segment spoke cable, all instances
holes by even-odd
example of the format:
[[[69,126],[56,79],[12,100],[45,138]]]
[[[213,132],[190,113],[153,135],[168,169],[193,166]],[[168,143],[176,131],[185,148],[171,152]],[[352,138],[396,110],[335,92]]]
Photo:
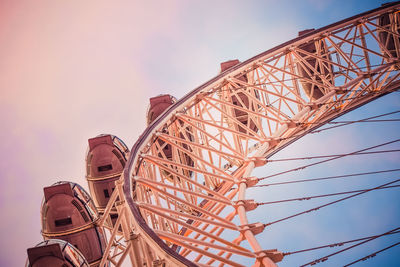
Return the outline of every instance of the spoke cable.
[[[261,181],[269,178],[288,173],[295,171],[301,170],[306,168],[334,160],[341,158],[359,153],[376,148],[394,143],[399,142],[400,140],[400,139],[398,139],[391,141],[387,142],[377,145],[366,148],[356,151],[345,154],[331,158],[312,163],[288,170],[277,173],[267,176],[259,178],[258,177],[258,181]]]
[[[376,190],[389,185],[400,181],[400,179],[396,179],[396,180],[389,182],[373,188],[365,190],[361,192],[342,198],[336,200],[316,207],[285,217],[268,223],[265,223],[264,226],[269,226],[276,223],[284,221],[310,212],[315,211],[320,209],[331,205],[360,195],[369,192]]]
[[[276,162],[290,161],[301,160],[307,160],[323,158],[341,157],[346,156],[353,156],[364,155],[375,154],[388,153],[399,152],[400,150],[400,149],[394,149],[390,150],[386,150],[372,151],[367,152],[351,153],[350,155],[346,153],[347,154],[338,154],[326,155],[312,156],[306,157],[286,158],[270,160],[267,160],[267,163]]]
[[[386,250],[396,246],[400,244],[400,242],[397,242],[397,243],[390,245],[392,246],[385,247],[385,248],[370,254],[364,257],[350,263],[343,266],[345,267],[349,266],[361,261],[365,261],[366,260],[374,257],[378,254]]]
[[[400,171],[400,169],[390,169],[388,170],[384,170],[369,172],[358,173],[346,174],[342,175],[330,176],[314,178],[298,180],[289,181],[272,183],[260,185],[255,185],[252,187],[262,187],[287,184],[299,183],[316,181],[325,180],[335,179],[351,177],[367,175],[372,174],[378,174],[390,172],[395,172]]]
[[[295,254],[300,253],[316,250],[326,248],[331,248],[346,245],[344,244],[352,243],[378,237],[390,235],[400,233],[400,230],[393,230],[389,232],[383,234],[370,236],[356,239],[339,242],[334,243],[320,246],[311,248],[294,251],[288,252],[284,252],[283,255],[286,256]],[[399,228],[396,229],[400,229],[400,226]]]
[[[331,129],[348,125],[360,122],[368,122],[374,119],[395,114],[400,112],[400,110],[396,110],[396,111],[391,112],[375,116],[354,121],[344,122],[341,124],[329,127],[324,128],[319,130],[312,131],[311,133],[316,133],[330,129]],[[339,123],[341,122],[329,122],[326,124],[334,124]]]
[[[400,119],[387,119],[385,120],[375,120],[359,121],[344,121],[330,122],[326,123],[329,124],[349,124],[357,122],[367,122],[365,123],[374,122],[393,122],[400,121]]]
[[[362,189],[349,191],[345,191],[333,193],[319,195],[309,196],[297,198],[287,199],[274,201],[262,202],[256,204],[259,206],[264,205],[281,203],[286,202],[299,201],[308,200],[316,198],[328,197],[333,196],[339,195],[356,193],[361,192],[372,189],[373,188],[368,188],[370,189]],[[376,190],[393,188],[400,187],[400,185],[394,185],[390,186],[386,186],[379,188],[376,189]]]
[[[369,122],[373,119],[391,115],[400,112],[400,110],[395,111],[379,115],[366,118],[354,121],[344,122],[340,124],[329,127],[326,127],[322,129],[318,129],[310,131],[308,134],[316,134],[327,130],[344,126],[360,122]],[[278,141],[283,141],[295,138],[304,136],[304,134],[297,134],[287,137],[285,137],[277,138]],[[311,123],[297,123],[297,125],[312,125],[314,124],[317,125],[321,123],[315,123],[309,122]],[[336,124],[336,122],[328,122],[324,124]],[[345,100],[340,100],[337,102],[343,101]],[[356,97],[354,98],[358,98],[360,97]]]
[[[299,267],[304,267],[309,265],[313,265],[328,260],[329,257],[336,255],[340,253],[368,242],[385,235],[391,233],[398,231],[400,228],[400,227],[387,232],[377,236],[369,238],[369,239],[363,241],[349,247],[343,249],[336,252],[320,258],[302,265]]]

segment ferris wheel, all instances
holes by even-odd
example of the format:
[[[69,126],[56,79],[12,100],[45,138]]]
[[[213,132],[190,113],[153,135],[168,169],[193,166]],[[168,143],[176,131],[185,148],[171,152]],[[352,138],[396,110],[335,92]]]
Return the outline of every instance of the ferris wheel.
[[[312,29],[300,32],[298,37],[243,62],[233,60],[222,63],[220,74],[178,100],[168,95],[162,95],[152,99],[148,113],[148,126],[129,152],[120,140],[116,146],[121,148],[115,153],[124,169],[120,168],[117,174],[88,178],[92,189],[97,182],[103,186],[97,191],[106,196],[103,202],[95,199],[101,215],[94,223],[98,229],[106,229],[101,259],[95,262],[95,266],[212,266],[275,266],[291,254],[272,244],[265,248],[258,236],[270,226],[372,191],[396,185],[398,179],[367,189],[349,193],[336,200],[275,220],[267,222],[249,215],[264,205],[248,193],[251,188],[262,187],[267,178],[309,167],[307,165],[262,177],[257,170],[268,170],[272,156],[301,138],[316,131],[341,116],[387,94],[397,91],[400,87],[400,3],[395,2],[316,30]],[[344,154],[326,156],[310,166],[357,154],[367,153],[373,149],[400,141],[395,140]],[[392,229],[381,234],[350,242],[350,247],[396,232],[400,229]],[[307,266],[328,260],[331,254],[302,265]],[[106,187],[105,181],[112,181],[112,187]]]

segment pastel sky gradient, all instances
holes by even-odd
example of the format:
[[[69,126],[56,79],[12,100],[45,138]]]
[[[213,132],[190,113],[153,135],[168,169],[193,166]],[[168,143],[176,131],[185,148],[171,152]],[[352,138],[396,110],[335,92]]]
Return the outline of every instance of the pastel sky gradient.
[[[312,0],[294,1],[284,0],[216,1],[207,0],[199,1],[172,0],[166,1],[75,1],[22,1],[0,0],[0,137],[0,209],[3,215],[0,230],[0,266],[23,266],[26,256],[26,249],[40,242],[40,205],[43,194],[43,187],[60,180],[71,180],[87,188],[84,168],[87,139],[102,133],[117,134],[130,148],[145,128],[145,115],[149,98],[162,93],[170,93],[178,98],[218,74],[220,62],[237,58],[242,61],[297,36],[298,31],[309,28],[318,28],[345,18],[380,6],[383,1],[359,0]],[[400,108],[400,100],[398,95],[386,107]],[[343,147],[352,147],[354,143],[351,134],[347,133],[348,146],[342,143]],[[399,219],[399,210],[394,210],[393,221]],[[393,164],[399,166],[399,157],[392,158]],[[318,235],[310,233],[310,239],[319,240]],[[307,150],[300,145],[298,151]],[[375,231],[383,230],[377,226]],[[295,248],[304,248],[301,244]]]

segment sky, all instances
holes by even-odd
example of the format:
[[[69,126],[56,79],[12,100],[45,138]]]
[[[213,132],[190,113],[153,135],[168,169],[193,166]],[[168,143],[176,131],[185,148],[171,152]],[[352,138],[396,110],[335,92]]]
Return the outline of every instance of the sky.
[[[102,133],[118,135],[130,148],[145,128],[145,117],[149,97],[168,92],[179,98],[219,73],[219,63],[232,59],[245,60],[297,36],[298,31],[310,28],[318,28],[348,17],[380,6],[384,1],[347,0],[343,1],[319,0],[290,1],[286,0],[216,1],[187,1],[181,0],[159,1],[22,1],[0,0],[0,137],[0,208],[3,213],[0,230],[0,266],[22,266],[26,257],[26,249],[40,243],[40,206],[44,187],[60,180],[74,181],[87,188],[85,177],[85,156],[88,139]],[[301,249],[339,238],[346,240],[355,230],[349,226],[355,224],[358,236],[378,233],[390,229],[399,219],[399,209],[392,202],[399,202],[398,194],[386,199],[387,193],[376,196],[383,204],[376,207],[366,200],[347,205],[345,217],[342,210],[331,210],[328,216],[306,217],[294,224],[275,225],[262,239],[276,242],[271,247],[286,250]],[[295,143],[293,149],[279,154],[275,158],[293,155],[292,151],[306,151],[316,154],[347,152],[369,143],[380,144],[382,135],[390,134],[386,139],[395,138],[399,126],[386,124],[377,131],[361,127],[339,132],[333,131],[329,134]],[[392,94],[349,116],[359,117],[399,109],[400,97]],[[400,263],[398,248],[379,255],[364,264],[392,266]],[[379,158],[384,167],[399,166],[400,158],[391,154],[390,158]],[[341,174],[358,164],[365,168],[365,160],[359,159],[335,169]],[[275,219],[291,209],[271,207],[265,208]],[[366,251],[359,251],[360,255],[348,253],[343,256],[345,263],[366,255]],[[290,266],[307,262],[307,257],[287,261],[281,266]],[[376,215],[367,218],[358,214],[362,207]],[[283,198],[278,191],[268,191],[271,198]],[[323,172],[322,168],[307,172],[307,175],[317,175]],[[263,212],[254,215],[254,220],[263,221]],[[324,266],[338,266],[333,259],[326,262]],[[330,189],[343,190],[342,185],[329,185]],[[321,191],[320,187],[306,189]],[[328,140],[333,145],[324,147]],[[295,187],[288,191],[295,194]],[[371,162],[379,162],[374,157]],[[263,194],[255,191],[255,196]]]

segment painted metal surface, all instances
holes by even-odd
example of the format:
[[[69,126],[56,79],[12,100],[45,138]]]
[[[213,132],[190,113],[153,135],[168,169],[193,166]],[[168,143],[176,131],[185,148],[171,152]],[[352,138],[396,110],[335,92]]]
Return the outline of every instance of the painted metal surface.
[[[183,263],[187,259],[193,260],[198,265],[220,263],[234,266],[241,265],[229,259],[240,255],[231,251],[244,250],[239,244],[246,239],[253,250],[245,249],[244,254],[253,256],[255,265],[271,266],[279,257],[279,250],[274,255],[259,246],[255,235],[263,228],[246,220],[245,192],[250,180],[252,169],[263,164],[262,159],[274,153],[310,131],[347,112],[398,88],[397,53],[382,53],[386,46],[378,36],[378,28],[392,36],[395,44],[398,34],[398,3],[394,3],[310,32],[226,70],[218,76],[191,92],[169,108],[148,127],[133,148],[124,176],[130,178],[125,180],[124,190],[127,201],[137,224],[155,244],[159,244],[161,250]],[[160,150],[154,144],[154,140],[161,140],[170,144],[172,148],[189,156],[194,160],[194,166],[159,157],[153,152]],[[257,126],[258,131],[239,120],[234,108],[247,114],[247,120]],[[377,19],[386,13],[393,17],[390,24],[376,26]],[[237,215],[240,220],[236,230],[217,225],[217,221],[229,225]],[[174,134],[178,132],[185,133],[185,127],[191,126],[193,140]],[[164,179],[162,170],[172,173],[176,179]],[[204,205],[198,205],[210,194],[215,199]],[[365,45],[365,40],[376,43],[377,50]],[[240,100],[239,92],[248,97],[249,105]],[[177,211],[181,216],[165,212],[164,207]],[[165,127],[176,130],[166,134],[159,131]],[[193,176],[183,175],[185,170],[193,171]],[[191,229],[185,231],[184,238],[179,238],[182,229]],[[355,52],[365,60],[355,60]],[[233,96],[242,104],[232,103]],[[177,120],[184,121],[184,126],[177,124]],[[235,196],[239,205],[233,206]],[[186,149],[183,144],[190,146],[191,150]],[[300,66],[308,71],[299,71]],[[247,81],[242,79],[243,75],[247,76]],[[221,190],[214,191],[220,185]],[[225,203],[231,201],[231,206]]]

